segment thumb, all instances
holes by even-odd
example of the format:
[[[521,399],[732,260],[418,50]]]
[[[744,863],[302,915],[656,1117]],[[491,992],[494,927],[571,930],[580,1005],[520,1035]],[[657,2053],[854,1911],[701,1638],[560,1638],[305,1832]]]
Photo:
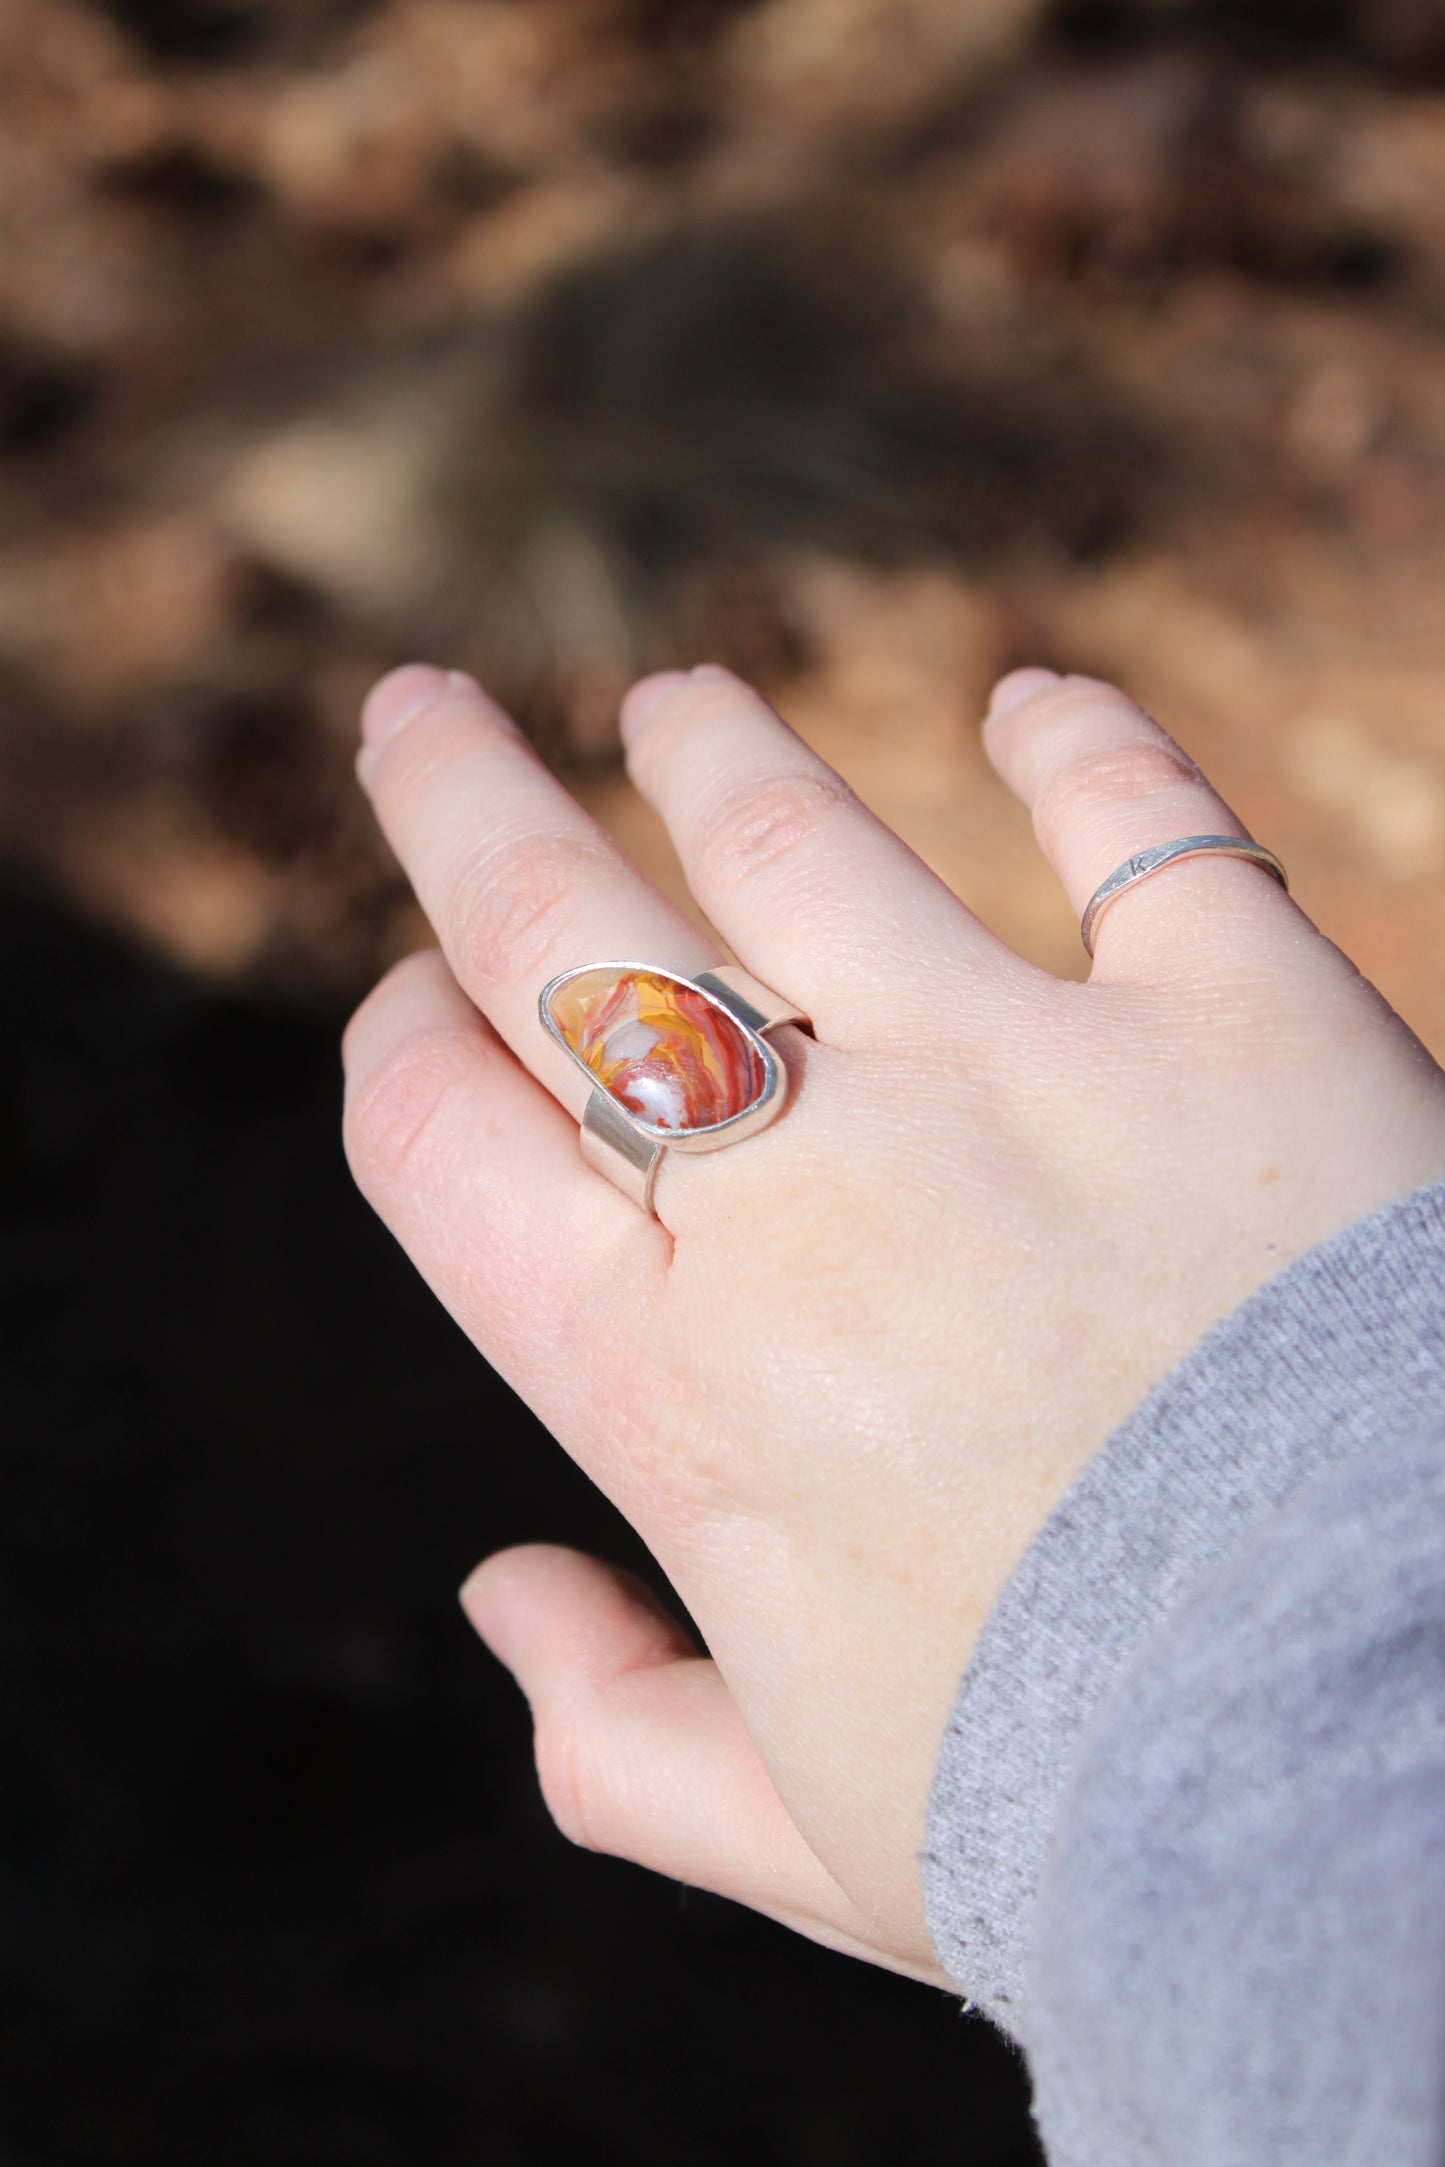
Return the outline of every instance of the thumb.
[[[544,1799],[560,1830],[576,1844],[621,1857],[760,1910],[817,1940],[921,1977],[943,1979],[872,1945],[870,1928],[799,1833],[779,1796],[714,1661],[698,1654],[681,1628],[631,1575],[574,1551],[537,1544],[499,1553],[477,1568],[460,1592],[463,1609],[481,1638],[516,1677],[533,1710],[537,1766]]]

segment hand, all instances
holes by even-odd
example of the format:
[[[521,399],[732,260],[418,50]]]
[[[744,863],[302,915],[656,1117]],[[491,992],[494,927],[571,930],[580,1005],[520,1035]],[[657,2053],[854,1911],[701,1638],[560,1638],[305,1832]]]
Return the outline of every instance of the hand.
[[[915,1869],[933,1758],[954,1687],[991,1605],[1035,1532],[1107,1434],[1212,1323],[1297,1254],[1386,1201],[1445,1173],[1445,1078],[1376,994],[1259,868],[1225,857],[1178,864],[1123,896],[1102,921],[1089,984],[1055,981],[999,943],[744,685],[711,667],[644,680],[623,710],[630,773],[669,826],[698,903],[747,968],[814,1019],[816,1038],[780,1031],[792,1098],[767,1132],[711,1155],[666,1158],[651,1220],[580,1159],[577,1126],[589,1086],[538,1025],[539,988],[570,965],[630,955],[693,975],[719,951],[621,858],[473,681],[412,668],[387,679],[367,704],[359,774],[442,944],[391,972],[347,1033],[347,1144],[358,1182],[464,1329],[641,1532],[707,1637],[707,1658],[624,1576],[572,1552],[528,1547],[489,1560],[463,1591],[469,1616],[530,1696],[543,1792],[567,1835],[748,1903],[827,1943],[936,1980]],[[1244,832],[1175,745],[1118,691],[1036,669],[1004,680],[986,725],[989,756],[1024,801],[1075,910],[1130,853],[1187,833]]]

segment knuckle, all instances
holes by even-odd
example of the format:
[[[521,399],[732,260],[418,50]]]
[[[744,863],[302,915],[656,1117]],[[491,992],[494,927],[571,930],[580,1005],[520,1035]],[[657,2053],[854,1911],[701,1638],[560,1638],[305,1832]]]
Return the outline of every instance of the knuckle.
[[[460,960],[462,976],[479,985],[507,985],[534,975],[556,949],[559,937],[577,916],[580,902],[614,863],[611,847],[602,839],[583,836],[528,837],[495,847],[466,865],[455,879],[448,914],[449,949]]]
[[[444,990],[450,977],[440,952],[434,948],[424,948],[413,952],[392,965],[359,1005],[348,1022],[342,1036],[342,1060],[349,1068],[372,1022],[381,1023],[395,1001],[405,1002],[414,987],[419,991],[428,991],[439,986]]]
[[[1034,804],[1035,826],[1041,842],[1047,850],[1081,814],[1096,806],[1147,799],[1178,788],[1181,783],[1200,783],[1199,771],[1182,751],[1162,736],[1157,739],[1135,739],[1090,752],[1082,752],[1060,762],[1043,781]]]
[[[534,1740],[534,1757],[543,1801],[560,1832],[572,1843],[589,1851],[606,1849],[594,1834],[598,1821],[598,1774],[595,1758],[585,1751],[580,1732],[574,1723],[557,1717],[538,1719]]]
[[[852,794],[838,776],[805,773],[769,778],[732,793],[704,814],[694,841],[692,862],[698,881],[714,891],[741,888],[780,859],[798,851],[823,830],[841,808],[853,802]]]
[[[459,1030],[414,1032],[389,1050],[347,1095],[343,1124],[343,1143],[354,1178],[365,1194],[391,1191],[411,1177],[439,1134],[442,1114],[475,1051],[475,1041]]]

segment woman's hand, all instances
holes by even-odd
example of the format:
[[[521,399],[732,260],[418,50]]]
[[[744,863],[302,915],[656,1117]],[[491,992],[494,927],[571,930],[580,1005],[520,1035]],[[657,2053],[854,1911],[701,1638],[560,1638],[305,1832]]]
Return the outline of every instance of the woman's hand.
[[[817,1035],[776,1034],[793,1081],[785,1114],[764,1133],[709,1156],[668,1155],[650,1220],[580,1158],[577,1127],[589,1086],[538,1023],[538,990],[569,966],[625,955],[694,975],[719,951],[627,864],[471,680],[409,668],[371,695],[359,773],[442,943],[393,971],[353,1020],[347,1044],[347,1148],[361,1186],[464,1329],[638,1528],[707,1636],[705,1659],[626,1577],[574,1553],[531,1547],[490,1559],[464,1591],[470,1617],[531,1698],[545,1797],[567,1835],[749,1903],[825,1942],[936,1979],[915,1873],[931,1767],[953,1689],[990,1607],[1031,1538],[1098,1445],[1204,1330],[1293,1257],[1376,1206],[1445,1173],[1445,1078],[1376,994],[1259,868],[1224,857],[1177,864],[1122,896],[1101,924],[1089,984],[1054,981],[1000,944],[742,683],[711,668],[648,679],[628,696],[623,724],[632,776],[668,824],[697,901],[746,968],[812,1017]],[[1244,831],[1187,760],[1139,709],[1105,684],[1025,670],[999,686],[986,728],[990,757],[1026,803],[1075,911],[1131,853],[1185,834]]]

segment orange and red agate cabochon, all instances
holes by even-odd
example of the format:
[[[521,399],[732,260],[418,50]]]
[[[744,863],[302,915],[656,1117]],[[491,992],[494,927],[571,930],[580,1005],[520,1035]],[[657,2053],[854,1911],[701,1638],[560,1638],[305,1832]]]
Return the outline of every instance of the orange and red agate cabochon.
[[[634,1116],[663,1134],[713,1127],[744,1112],[762,1096],[767,1079],[763,1061],[746,1031],[717,1003],[685,983],[658,971],[617,972],[606,967],[577,973],[550,994],[548,1005],[559,1032],[604,1089]]]

